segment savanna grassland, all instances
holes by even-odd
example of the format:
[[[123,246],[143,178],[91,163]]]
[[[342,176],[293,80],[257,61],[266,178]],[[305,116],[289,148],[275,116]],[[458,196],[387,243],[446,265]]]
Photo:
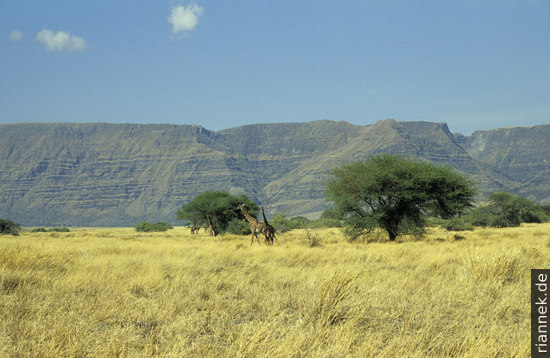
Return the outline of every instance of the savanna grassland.
[[[393,244],[384,238],[348,243],[338,229],[296,230],[279,235],[274,247],[250,243],[250,237],[228,235],[212,238],[201,232],[198,237],[191,235],[188,228],[178,228],[162,233],[138,233],[133,229],[73,229],[69,233],[23,231],[20,236],[0,236],[0,356],[13,357],[359,357],[529,357],[530,348],[530,268],[550,267],[550,224],[528,224],[519,228],[487,229],[456,233],[431,227],[425,239],[401,238]]]

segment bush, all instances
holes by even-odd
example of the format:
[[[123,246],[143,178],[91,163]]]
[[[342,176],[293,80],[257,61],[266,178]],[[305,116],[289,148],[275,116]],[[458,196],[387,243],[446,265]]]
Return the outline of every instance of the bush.
[[[162,222],[151,223],[147,222],[142,222],[137,225],[136,230],[136,231],[141,232],[161,232],[166,231],[169,229],[173,229],[172,225]]]
[[[19,232],[21,228],[20,224],[14,222],[9,220],[1,219],[0,220],[0,234],[4,234],[19,235]]]
[[[550,216],[550,204],[540,204],[542,205],[538,205],[538,206],[542,211],[543,212],[548,216]]]
[[[537,205],[533,202],[527,199],[510,194],[506,192],[498,192],[489,195],[490,203],[487,205],[478,207],[470,211],[468,215],[471,223],[476,226],[505,227],[518,227],[522,222],[531,223],[539,223],[548,221],[549,217],[542,206]]]
[[[493,210],[488,206],[480,206],[470,211],[467,216],[472,225],[477,226],[485,227],[489,226],[489,223],[494,215]]]
[[[277,231],[282,232],[286,232],[292,230],[296,228],[294,223],[283,214],[275,214],[271,220],[271,224]]]
[[[231,234],[243,235],[251,234],[250,227],[248,223],[242,220],[235,218],[229,222],[227,228],[226,227],[226,232],[233,233]]]
[[[521,218],[523,222],[528,223],[542,223],[548,221],[550,217],[546,212],[541,206],[535,206],[533,210],[525,213],[523,213]]]
[[[517,227],[521,225],[521,221],[519,216],[511,215],[506,215],[506,213],[500,213],[496,215],[489,218],[489,223],[488,221],[489,226],[498,228],[513,227]]]
[[[460,218],[454,218],[446,220],[445,221],[442,226],[448,231],[469,231],[473,230],[473,227],[472,223],[467,219],[462,217]]]
[[[473,226],[504,228],[502,227],[515,227],[519,226],[521,222],[519,216],[514,215],[504,212],[500,212],[494,208],[490,206],[481,206],[471,211],[468,215],[469,220]]]
[[[310,221],[309,226],[309,227],[314,228],[339,228],[343,227],[343,223],[342,220],[333,218],[326,218],[322,217],[316,220]]]
[[[340,218],[327,217],[323,215],[318,219],[314,220],[311,220],[305,217],[299,216],[288,219],[284,214],[275,214],[270,221],[271,225],[279,232],[286,232],[294,229],[313,228],[327,228],[336,227],[340,228],[343,227],[343,222]]]
[[[283,214],[275,214],[271,221],[271,223],[276,230],[280,232],[286,232],[295,229],[304,228],[309,227],[311,222],[308,218],[300,216],[294,217],[289,219]]]
[[[30,232],[70,232],[70,229],[66,227],[50,228],[46,229],[42,227],[38,227],[40,228],[35,228]]]
[[[66,227],[55,227],[57,228],[51,228],[47,230],[50,232],[70,232],[70,229]]]

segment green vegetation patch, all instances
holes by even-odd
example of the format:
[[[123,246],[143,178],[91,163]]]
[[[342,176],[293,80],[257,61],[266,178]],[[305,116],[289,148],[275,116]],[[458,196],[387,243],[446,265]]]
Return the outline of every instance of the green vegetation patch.
[[[38,228],[34,228],[31,232],[70,232],[70,229],[66,227],[47,228],[39,227]]]
[[[136,231],[141,232],[161,232],[166,231],[169,229],[173,229],[173,226],[167,223],[161,222],[152,223],[146,222],[142,222],[137,225],[136,230]]]
[[[0,234],[5,235],[5,234],[18,235],[21,228],[21,225],[10,220],[0,219]]]

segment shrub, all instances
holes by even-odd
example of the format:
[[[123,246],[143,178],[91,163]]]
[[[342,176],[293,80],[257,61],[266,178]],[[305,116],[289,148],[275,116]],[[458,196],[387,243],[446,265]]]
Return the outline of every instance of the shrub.
[[[547,216],[550,216],[550,204],[542,204],[537,206],[540,208]]]
[[[321,242],[321,240],[317,234],[311,234],[307,227],[305,228],[306,232],[307,243],[310,248],[323,246],[322,245]]]
[[[136,231],[141,232],[161,232],[166,231],[169,229],[173,229],[172,225],[162,222],[151,223],[147,222],[142,222],[137,225],[136,230]]]
[[[275,214],[272,219],[271,221],[271,225],[273,225],[276,230],[280,232],[286,232],[292,230],[296,228],[294,223],[283,214]]]
[[[229,222],[227,228],[226,227],[226,232],[233,233],[231,234],[243,235],[251,234],[250,227],[248,223],[242,220],[235,218]]]
[[[533,223],[539,223],[547,221],[549,217],[544,210],[544,208],[527,199],[510,194],[506,192],[497,192],[489,195],[490,201],[488,205],[478,207],[472,210],[468,215],[472,224],[477,226],[506,227],[518,227],[522,222]]]
[[[333,218],[326,218],[322,217],[316,220],[312,221],[311,221],[309,226],[313,228],[339,228],[343,227],[343,223],[342,220]]]
[[[460,218],[453,218],[445,221],[442,226],[448,231],[462,231],[473,230],[473,227],[472,223],[467,219],[462,217]]]
[[[490,217],[488,224],[492,227],[502,228],[507,227],[517,227],[521,225],[520,217],[513,215],[506,215],[505,213],[501,213],[494,216]]]
[[[70,229],[66,227],[55,227],[57,228],[52,228],[48,229],[48,231],[53,232],[70,232]]]
[[[467,215],[472,225],[477,226],[486,227],[488,226],[492,216],[494,216],[492,209],[488,206],[481,206],[471,210]]]
[[[289,219],[283,214],[275,214],[272,218],[271,223],[276,230],[280,232],[284,232],[289,231],[294,229],[305,228],[310,226],[311,222],[307,217],[297,216]]]
[[[30,232],[70,232],[70,229],[66,227],[62,227],[50,228],[46,229],[42,227],[38,227],[40,228],[35,228]]]
[[[9,220],[1,219],[0,220],[0,234],[4,234],[19,235],[19,232],[21,228],[20,224],[14,222]]]
[[[538,205],[534,207],[532,211],[529,211],[522,214],[521,218],[523,222],[530,223],[542,223],[548,221],[550,217],[545,211],[542,207]]]

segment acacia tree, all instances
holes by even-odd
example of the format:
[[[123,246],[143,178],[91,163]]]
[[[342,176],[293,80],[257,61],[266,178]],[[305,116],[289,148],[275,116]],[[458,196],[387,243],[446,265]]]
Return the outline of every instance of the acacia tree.
[[[258,211],[258,205],[252,201],[245,195],[237,196],[233,196],[226,192],[222,191],[208,191],[198,195],[177,211],[177,219],[187,221],[196,226],[200,226],[207,227],[209,223],[209,218],[220,233],[226,232],[229,227],[238,227],[237,222],[245,219],[237,205],[244,204],[251,215],[257,215]]]
[[[354,239],[379,227],[387,231],[390,241],[394,241],[398,235],[409,233],[420,234],[424,233],[425,218],[428,214],[440,216],[446,219],[458,215],[472,206],[477,189],[470,179],[455,172],[452,168],[437,166],[427,163],[413,161],[394,155],[384,154],[340,166],[332,170],[333,177],[325,182],[327,199],[334,203],[334,208],[345,221],[345,233]]]

